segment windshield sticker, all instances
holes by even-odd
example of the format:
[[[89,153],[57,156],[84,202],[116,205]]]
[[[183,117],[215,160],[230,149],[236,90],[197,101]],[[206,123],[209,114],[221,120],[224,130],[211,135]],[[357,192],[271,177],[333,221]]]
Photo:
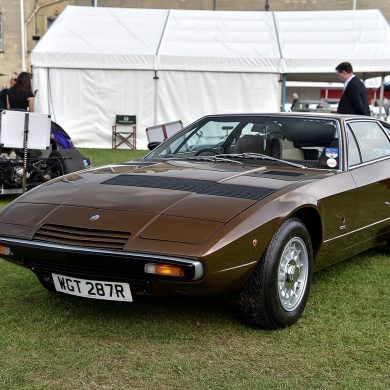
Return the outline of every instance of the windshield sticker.
[[[334,159],[338,157],[338,148],[326,148],[325,151],[326,157],[331,158],[329,159]]]
[[[327,166],[331,168],[335,168],[337,165],[337,161],[333,158],[329,158],[327,161]]]

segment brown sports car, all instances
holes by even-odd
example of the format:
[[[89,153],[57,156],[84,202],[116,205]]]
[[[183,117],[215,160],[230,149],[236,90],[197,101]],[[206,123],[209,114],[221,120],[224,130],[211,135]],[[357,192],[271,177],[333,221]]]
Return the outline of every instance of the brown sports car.
[[[292,113],[207,116],[190,125],[154,149],[142,160],[77,172],[57,178],[30,191],[7,206],[0,214],[0,249],[3,258],[32,270],[46,289],[89,298],[129,301],[137,294],[180,294],[197,295],[237,293],[240,310],[248,323],[267,328],[285,327],[298,321],[307,301],[313,272],[384,242],[390,243],[390,126],[371,117]]]

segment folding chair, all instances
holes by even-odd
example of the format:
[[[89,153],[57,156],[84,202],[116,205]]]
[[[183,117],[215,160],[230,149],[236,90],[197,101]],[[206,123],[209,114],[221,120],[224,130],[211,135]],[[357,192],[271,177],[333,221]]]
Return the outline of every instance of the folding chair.
[[[127,145],[131,149],[136,149],[136,115],[116,115],[115,123],[112,127],[112,148],[115,149],[122,145]]]

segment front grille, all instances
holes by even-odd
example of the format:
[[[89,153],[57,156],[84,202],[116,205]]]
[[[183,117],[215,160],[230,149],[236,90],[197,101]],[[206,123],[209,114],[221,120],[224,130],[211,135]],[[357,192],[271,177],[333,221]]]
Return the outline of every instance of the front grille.
[[[109,281],[128,282],[132,290],[137,293],[148,294],[151,292],[151,280],[143,273],[143,263],[137,261],[133,259],[129,260],[109,259],[85,259],[80,257],[76,259],[55,259],[51,260],[41,259],[32,259],[28,258],[24,259],[24,265],[29,268],[35,273],[41,276],[49,276],[53,273],[71,277],[90,280]]]
[[[105,230],[91,229],[60,225],[51,224],[47,224],[40,227],[34,235],[32,239],[43,241],[71,245],[87,247],[111,249],[118,250],[122,250],[130,237],[130,233],[126,232]]]

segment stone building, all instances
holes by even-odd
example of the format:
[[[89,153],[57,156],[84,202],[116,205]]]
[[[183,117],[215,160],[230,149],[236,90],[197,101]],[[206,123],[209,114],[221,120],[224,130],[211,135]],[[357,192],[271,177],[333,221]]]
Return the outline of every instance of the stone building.
[[[91,6],[96,3],[100,7],[160,8],[214,10],[262,11],[267,8],[272,11],[335,10],[351,10],[354,6],[358,9],[364,9],[379,8],[387,19],[390,20],[390,0],[258,0],[0,0],[0,88],[7,84],[10,74],[14,71],[18,72],[22,71],[20,4],[24,1],[24,17],[26,57],[27,69],[29,68],[29,54],[38,40],[47,30],[55,19],[67,5]]]

